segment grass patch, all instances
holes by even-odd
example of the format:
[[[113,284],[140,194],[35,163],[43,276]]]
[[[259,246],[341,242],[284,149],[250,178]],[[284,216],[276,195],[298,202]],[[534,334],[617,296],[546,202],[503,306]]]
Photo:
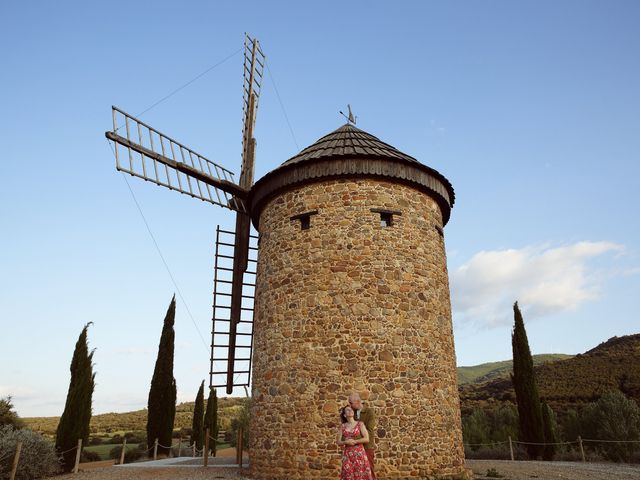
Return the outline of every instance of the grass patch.
[[[96,445],[83,447],[84,452],[85,451],[98,453],[103,461],[109,459],[109,453],[114,447],[118,447],[121,445],[111,444],[103,444],[101,445]],[[126,447],[127,450],[131,450],[137,448],[139,444],[127,444]]]

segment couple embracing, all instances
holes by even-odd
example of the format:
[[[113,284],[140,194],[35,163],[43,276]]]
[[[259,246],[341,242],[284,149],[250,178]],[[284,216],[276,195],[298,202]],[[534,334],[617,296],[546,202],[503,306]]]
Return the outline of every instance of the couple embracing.
[[[374,440],[375,416],[373,410],[364,406],[359,393],[352,393],[348,399],[349,404],[341,409],[341,423],[337,438],[337,444],[343,446],[342,465],[340,480],[375,480],[374,467]]]

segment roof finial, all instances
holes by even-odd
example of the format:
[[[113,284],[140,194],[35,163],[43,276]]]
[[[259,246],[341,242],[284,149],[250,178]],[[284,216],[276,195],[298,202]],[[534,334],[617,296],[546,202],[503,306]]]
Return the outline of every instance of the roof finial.
[[[350,104],[348,104],[348,116],[346,115],[341,111],[338,112],[345,117],[347,119],[348,123],[355,125],[357,120],[357,116],[354,116],[351,110]]]

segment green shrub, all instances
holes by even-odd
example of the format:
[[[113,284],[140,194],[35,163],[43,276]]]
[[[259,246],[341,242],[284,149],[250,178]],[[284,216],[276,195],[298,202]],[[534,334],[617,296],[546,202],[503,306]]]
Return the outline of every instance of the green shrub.
[[[584,442],[590,446],[597,445],[597,450],[608,460],[619,462],[630,462],[639,447],[639,443],[631,443],[640,440],[640,408],[634,400],[627,398],[621,391],[613,391],[601,397],[598,401],[587,406],[582,413],[582,426],[583,438],[610,441],[631,441],[627,443],[604,442],[597,444],[590,442]]]
[[[491,468],[487,470],[486,477],[493,478],[502,478],[505,476],[501,474],[494,468]]]
[[[231,422],[231,437],[230,442],[233,447],[236,447],[237,443],[237,436],[239,428],[242,427],[243,431],[243,440],[242,444],[245,449],[248,449],[249,445],[249,432],[250,410],[250,399],[244,399],[243,403],[236,416]]]
[[[17,430],[12,426],[6,425],[0,428],[0,478],[8,478],[12,465],[18,441],[23,441],[15,480],[31,480],[50,476],[60,471],[60,464],[56,453],[54,444],[49,441],[39,434],[27,429]]]
[[[147,438],[145,433],[143,432],[127,432],[124,436],[126,439],[128,444],[132,444],[147,443]]]
[[[479,449],[481,445],[478,445],[489,443],[489,432],[490,428],[489,419],[485,411],[479,409],[475,409],[472,414],[467,416],[462,419],[462,426],[464,442],[470,444],[470,448],[475,451]]]
[[[14,407],[11,401],[13,399],[9,396],[4,398],[0,398],[0,427],[7,425],[11,425],[17,429],[25,427],[22,421],[14,410],[13,411]]]
[[[81,457],[80,462],[83,463],[89,462],[100,461],[101,459],[100,455],[96,452],[87,450],[83,450],[81,454]]]

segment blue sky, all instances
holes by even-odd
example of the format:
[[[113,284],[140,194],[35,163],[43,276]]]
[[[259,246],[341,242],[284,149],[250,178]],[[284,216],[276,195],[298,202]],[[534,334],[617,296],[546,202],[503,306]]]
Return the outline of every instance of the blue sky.
[[[248,31],[261,41],[273,79],[266,77],[257,120],[257,177],[262,175],[344,122],[337,112],[350,103],[358,117],[358,126],[442,172],[454,185],[457,200],[446,232],[458,364],[467,365],[510,358],[511,303],[520,299],[533,353],[580,353],[613,336],[638,333],[635,301],[640,285],[640,230],[638,226],[640,159],[640,5],[635,1],[321,2],[180,2],[109,2],[1,2],[0,6],[0,100],[1,204],[0,269],[0,363],[0,395],[13,395],[18,412],[23,416],[61,414],[68,385],[68,370],[74,343],[85,322],[95,322],[88,333],[98,373],[93,412],[124,411],[145,406],[163,316],[175,289],[115,162],[103,132],[110,128],[110,106],[116,105],[135,115],[230,55],[228,60],[144,114],[141,119],[237,173],[240,160],[243,32]],[[208,371],[214,231],[217,225],[232,226],[230,212],[135,179],[128,180],[181,292],[176,319],[176,375],[180,400],[191,400]],[[274,81],[291,125],[292,135],[274,88]]]

